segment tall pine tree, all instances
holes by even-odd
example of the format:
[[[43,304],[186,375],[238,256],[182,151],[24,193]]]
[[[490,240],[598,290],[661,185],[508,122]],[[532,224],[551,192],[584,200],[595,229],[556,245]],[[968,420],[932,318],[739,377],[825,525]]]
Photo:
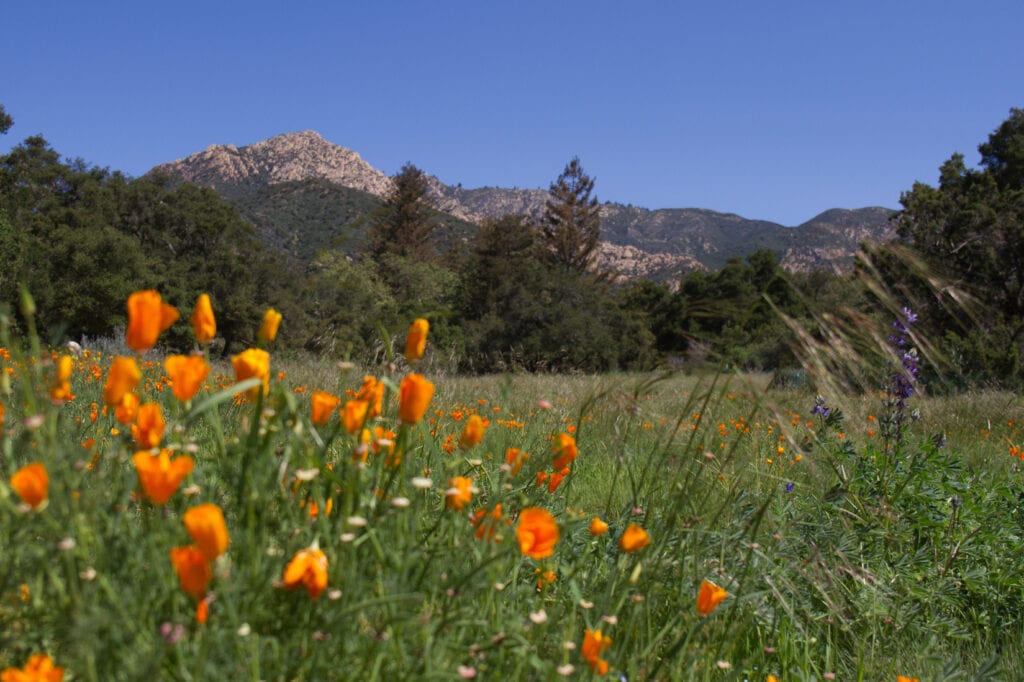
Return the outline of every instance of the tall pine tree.
[[[597,198],[590,196],[595,182],[585,173],[577,156],[566,165],[561,175],[550,185],[549,194],[541,224],[541,232],[545,248],[544,257],[552,264],[572,271],[581,272],[593,269],[597,255],[600,241],[600,218]]]
[[[367,252],[376,261],[388,254],[416,258],[425,257],[430,251],[430,239],[437,225],[433,210],[426,199],[427,185],[426,175],[414,165],[407,163],[393,178],[393,187],[383,207],[370,225]]]

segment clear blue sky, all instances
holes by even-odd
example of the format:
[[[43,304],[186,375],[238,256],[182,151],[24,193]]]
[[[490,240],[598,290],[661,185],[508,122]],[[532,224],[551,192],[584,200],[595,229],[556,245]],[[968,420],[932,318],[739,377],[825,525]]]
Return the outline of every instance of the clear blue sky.
[[[43,134],[59,153],[135,175],[217,143],[249,144],[277,134],[312,128],[391,175],[408,160],[451,185],[546,188],[572,156],[579,156],[599,198],[651,208],[702,207],[795,225],[830,207],[898,206],[899,195],[917,180],[935,184],[938,166],[956,150],[975,164],[978,146],[1024,99],[1024,2],[1020,0],[830,0],[607,2],[601,0],[528,2],[345,0],[330,2],[181,2],[10,0],[0,10],[0,99],[17,124],[0,142],[0,153],[32,134]]]

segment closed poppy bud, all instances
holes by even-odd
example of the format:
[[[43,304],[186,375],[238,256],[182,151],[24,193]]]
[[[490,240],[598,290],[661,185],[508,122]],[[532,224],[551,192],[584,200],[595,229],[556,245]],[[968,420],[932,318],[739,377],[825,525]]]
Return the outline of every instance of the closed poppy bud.
[[[578,451],[575,438],[565,433],[557,435],[553,451],[555,455],[552,466],[555,471],[560,471],[565,468],[578,457]]]
[[[516,530],[517,540],[522,553],[534,559],[542,559],[552,555],[559,538],[559,530],[553,516],[545,509],[537,507],[532,507],[521,510]]]
[[[728,592],[714,583],[707,580],[703,580],[700,586],[697,598],[696,605],[697,610],[702,616],[706,616],[712,612],[718,605],[722,601],[728,596]]]
[[[374,377],[369,375],[364,377],[362,386],[356,397],[357,400],[365,401],[369,404],[368,415],[371,419],[380,416],[382,412],[382,404],[385,387],[384,383],[378,380]]]
[[[469,450],[474,446],[482,442],[486,428],[483,421],[479,416],[474,414],[469,417],[460,436],[459,447],[463,450]]]
[[[128,324],[126,335],[126,344],[135,351],[141,353],[147,351],[155,345],[160,334],[174,323],[180,317],[177,309],[162,301],[160,294],[153,290],[137,291],[130,295],[127,302]]]
[[[216,323],[212,307],[209,296],[204,292],[198,298],[190,320],[193,328],[195,337],[198,343],[207,344],[213,340],[216,334]]]
[[[205,358],[201,355],[170,355],[165,360],[164,365],[168,375],[171,379],[173,393],[179,401],[186,402],[194,397],[199,390],[208,375],[210,368]]]
[[[194,466],[194,460],[188,456],[183,456],[171,459],[169,450],[163,448],[158,455],[151,455],[146,451],[138,451],[133,458],[133,462],[144,493],[154,504],[161,505],[165,504],[176,491],[182,481],[192,470]]]
[[[26,665],[21,669],[11,667],[0,672],[0,681],[5,682],[62,682],[64,668],[54,666],[51,657],[45,654],[33,654],[29,659]]]
[[[47,499],[49,478],[45,465],[36,462],[24,466],[14,473],[10,480],[11,486],[25,504],[36,510]]]
[[[400,385],[399,400],[399,410],[401,421],[410,424],[416,424],[423,418],[434,392],[434,385],[420,374],[411,374],[404,377]]]
[[[57,361],[55,371],[50,383],[49,392],[52,401],[56,403],[62,403],[72,400],[74,397],[71,390],[70,380],[73,369],[73,359],[69,356],[65,355],[60,357]]]
[[[584,639],[581,649],[582,656],[596,674],[603,675],[607,673],[609,667],[607,661],[600,658],[601,654],[613,643],[611,638],[603,635],[601,630],[594,631],[586,629]]]
[[[506,463],[510,470],[513,476],[518,475],[524,463],[530,456],[528,453],[524,452],[517,448],[508,448],[506,452]]]
[[[650,538],[647,532],[641,527],[635,524],[630,524],[626,529],[620,539],[620,548],[624,551],[629,553],[638,551],[650,544]]]
[[[323,426],[327,425],[333,412],[339,405],[341,401],[337,396],[323,391],[314,391],[311,396],[311,420],[315,426]]]
[[[369,405],[366,401],[360,400],[350,400],[345,403],[343,411],[343,420],[346,431],[351,434],[355,434],[361,430],[367,415]]]
[[[126,393],[115,410],[115,418],[121,424],[127,426],[135,421],[140,400],[137,394],[133,393]]]
[[[141,379],[141,374],[133,357],[116,357],[111,364],[103,390],[104,403],[109,406],[116,406],[120,404],[125,395],[135,389]]]
[[[548,479],[548,488],[550,493],[554,493],[560,485],[564,478],[571,472],[569,468],[566,467],[556,473],[552,473]]]
[[[279,325],[282,318],[281,314],[272,308],[268,308],[264,314],[260,328],[257,335],[258,340],[264,343],[272,342],[276,337]]]
[[[589,532],[594,536],[601,536],[607,533],[609,529],[609,525],[598,517],[595,516],[591,521],[589,527]]]
[[[461,510],[471,501],[473,492],[473,484],[470,478],[461,476],[457,476],[450,479],[448,488],[445,493],[445,503],[448,508],[455,510]]]
[[[270,363],[270,355],[266,350],[250,348],[232,357],[232,363],[235,373],[236,381],[240,382],[250,378],[258,378],[262,380],[264,395],[269,389]],[[246,394],[249,399],[254,399],[257,394],[258,388],[253,388]]]
[[[211,503],[205,503],[189,509],[184,513],[182,519],[187,531],[199,549],[208,561],[212,561],[225,552],[230,542],[223,513],[219,506]]]
[[[197,600],[201,600],[204,596],[208,585],[212,577],[212,568],[204,555],[196,546],[174,547],[170,552],[170,559],[179,579],[179,584],[183,590]]]
[[[427,337],[429,329],[429,322],[425,319],[419,318],[412,323],[407,334],[405,348],[405,356],[410,362],[419,360],[424,354]]]
[[[162,415],[162,407],[157,403],[147,403],[140,406],[137,411],[135,422],[132,426],[131,431],[138,447],[142,449],[150,449],[159,445],[164,434],[166,423]]]
[[[307,549],[299,550],[286,567],[283,578],[284,587],[288,589],[295,589],[301,586],[305,587],[310,598],[316,600],[327,585],[328,579],[328,562],[326,556],[321,550],[312,547]]]

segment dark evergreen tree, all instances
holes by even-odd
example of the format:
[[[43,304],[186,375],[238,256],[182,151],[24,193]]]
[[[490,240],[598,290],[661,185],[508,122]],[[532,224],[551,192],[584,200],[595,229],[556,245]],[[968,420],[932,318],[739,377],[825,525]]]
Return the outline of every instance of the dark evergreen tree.
[[[409,162],[392,178],[393,186],[382,209],[372,219],[368,233],[367,253],[376,260],[388,253],[403,257],[422,258],[430,255],[433,250],[430,241],[437,225],[434,211],[427,199],[427,179],[425,173]]]
[[[5,111],[3,104],[0,104],[0,134],[6,134],[8,131],[14,124],[13,118]]]
[[[591,196],[595,181],[585,173],[578,158],[573,158],[566,166],[561,175],[550,185],[549,192],[550,197],[546,203],[541,228],[545,258],[554,265],[577,272],[593,270],[600,242],[600,218],[597,198]]]

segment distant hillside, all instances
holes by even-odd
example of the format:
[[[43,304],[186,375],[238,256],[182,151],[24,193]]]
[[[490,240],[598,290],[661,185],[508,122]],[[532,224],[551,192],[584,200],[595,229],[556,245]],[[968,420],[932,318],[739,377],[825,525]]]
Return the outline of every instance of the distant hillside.
[[[201,152],[152,169],[186,181],[212,187],[237,206],[270,245],[304,261],[326,246],[335,245],[355,254],[365,235],[365,216],[377,208],[390,188],[390,178],[365,162],[357,153],[329,142],[313,131],[280,135],[249,146],[214,145]],[[602,263],[627,278],[673,279],[690,270],[720,268],[730,257],[743,256],[763,247],[777,252],[784,267],[794,271],[847,268],[861,241],[884,241],[895,236],[888,219],[893,210],[879,207],[829,210],[796,227],[695,208],[653,210],[613,203],[602,204]],[[480,220],[512,213],[541,216],[548,193],[544,189],[468,188],[446,185],[430,175],[428,196],[436,208],[445,215],[442,239],[449,241],[469,238]]]

